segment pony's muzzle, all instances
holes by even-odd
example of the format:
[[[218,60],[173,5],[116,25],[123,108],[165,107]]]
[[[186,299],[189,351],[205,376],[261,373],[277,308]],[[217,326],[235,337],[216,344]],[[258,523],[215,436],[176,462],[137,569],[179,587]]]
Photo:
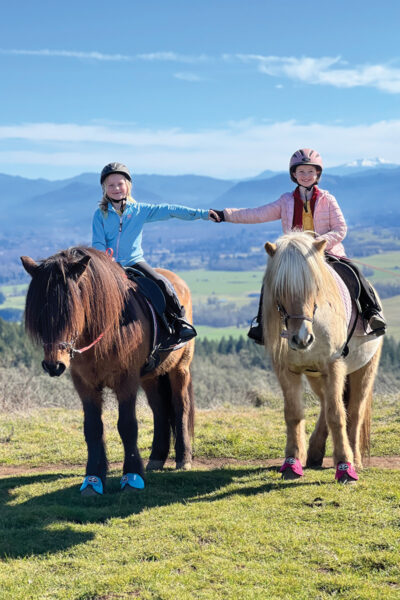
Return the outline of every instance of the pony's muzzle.
[[[290,347],[294,350],[304,350],[310,347],[314,341],[314,336],[311,332],[305,337],[301,337],[297,334],[293,335],[289,342]]]
[[[45,362],[47,361],[43,360],[41,364],[44,371],[52,377],[56,376],[57,377],[61,376],[65,370],[66,369],[66,365],[58,360],[56,363]]]

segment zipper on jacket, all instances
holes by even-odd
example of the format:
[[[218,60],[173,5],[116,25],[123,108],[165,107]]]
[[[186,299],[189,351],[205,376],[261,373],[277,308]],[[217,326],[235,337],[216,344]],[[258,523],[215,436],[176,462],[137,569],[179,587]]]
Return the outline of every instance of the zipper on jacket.
[[[122,229],[122,221],[123,217],[121,214],[119,217],[119,228],[117,240],[116,249],[116,259],[115,259],[118,263],[119,247],[120,240]]]

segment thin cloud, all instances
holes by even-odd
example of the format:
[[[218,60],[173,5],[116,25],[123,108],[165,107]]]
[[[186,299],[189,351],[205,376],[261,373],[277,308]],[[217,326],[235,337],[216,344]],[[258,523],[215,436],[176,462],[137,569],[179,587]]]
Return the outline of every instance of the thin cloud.
[[[71,58],[82,60],[110,61],[121,62],[132,62],[136,61],[161,62],[194,63],[203,62],[210,59],[204,54],[196,56],[192,55],[185,55],[173,52],[157,52],[132,55],[114,54],[107,54],[96,51],[87,52],[64,50],[58,50],[42,49],[38,50],[18,49],[0,49],[0,54],[5,55],[28,56],[51,57]]]
[[[339,88],[372,87],[391,93],[400,93],[400,69],[389,65],[359,65],[351,68],[340,56],[315,58],[309,57],[288,57],[266,56],[251,54],[237,54],[236,58],[245,63],[256,63],[259,71],[264,74],[274,77],[282,77],[314,85],[329,85]]]
[[[178,73],[174,73],[174,77],[181,80],[189,82],[198,82],[203,81],[203,78],[202,78],[196,74],[188,72],[176,72]]]
[[[46,49],[36,50],[14,49],[7,50],[5,49],[0,49],[0,54],[5,55],[37,56],[46,57],[56,57],[82,59],[86,59],[101,61],[130,61],[134,60],[134,57],[120,54],[106,54],[94,51],[92,52],[85,52],[62,50],[52,50]]]
[[[361,65],[351,66],[339,56],[331,57],[296,57],[266,56],[255,54],[223,54],[219,57],[214,57],[203,54],[197,55],[186,55],[171,51],[161,51],[131,55],[118,54],[108,54],[97,51],[85,52],[70,50],[59,50],[41,49],[37,50],[23,49],[4,49],[0,50],[1,55],[52,57],[109,62],[133,62],[137,61],[154,62],[164,62],[188,64],[196,64],[221,60],[226,62],[239,61],[243,63],[255,64],[260,72],[271,77],[290,79],[311,85],[328,85],[339,88],[372,87],[388,93],[396,94],[400,93],[400,69],[390,64]],[[200,81],[195,74],[175,73],[174,77],[188,81]]]
[[[2,164],[23,173],[27,165],[38,165],[35,176],[62,177],[64,167],[79,173],[86,170],[96,170],[111,160],[122,160],[136,172],[174,174],[193,173],[232,178],[252,176],[266,169],[286,170],[290,154],[299,147],[314,147],[322,154],[326,166],[331,166],[361,158],[367,158],[379,156],[390,162],[398,163],[398,140],[400,136],[400,120],[385,121],[351,126],[340,124],[301,123],[294,121],[267,123],[247,119],[239,122],[232,122],[220,128],[185,131],[179,128],[154,130],[115,124],[110,126],[44,123],[25,124],[0,128],[0,159]]]
[[[199,55],[185,55],[173,52],[154,52],[156,53],[141,54],[137,54],[134,58],[138,60],[153,61],[167,61],[172,62],[193,63],[204,62],[210,60],[209,56],[203,54]]]

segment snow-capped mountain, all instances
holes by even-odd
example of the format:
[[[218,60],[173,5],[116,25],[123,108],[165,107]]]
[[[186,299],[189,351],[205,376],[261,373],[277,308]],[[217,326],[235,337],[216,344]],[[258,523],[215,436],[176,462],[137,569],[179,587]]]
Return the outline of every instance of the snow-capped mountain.
[[[363,172],[369,172],[373,169],[388,169],[399,168],[400,164],[395,164],[378,157],[374,158],[365,158],[359,159],[337,166],[325,168],[325,173],[342,176],[346,175],[359,174]]]

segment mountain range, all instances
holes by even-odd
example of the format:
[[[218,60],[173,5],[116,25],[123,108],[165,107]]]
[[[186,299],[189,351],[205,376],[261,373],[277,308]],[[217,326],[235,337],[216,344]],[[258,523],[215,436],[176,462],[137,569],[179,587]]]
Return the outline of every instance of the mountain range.
[[[0,235],[9,241],[16,237],[20,238],[42,240],[56,240],[59,247],[76,243],[90,243],[92,215],[97,206],[101,196],[98,173],[85,173],[65,180],[28,179],[0,173],[0,207],[2,216]],[[254,207],[275,200],[284,192],[294,188],[287,173],[266,170],[254,178],[242,180],[226,180],[194,175],[171,176],[154,174],[150,175],[142,174],[134,175],[133,195],[138,201],[154,203],[167,202],[201,208]],[[336,196],[350,226],[397,226],[400,221],[400,165],[388,163],[379,159],[367,160],[363,159],[349,164],[325,169],[320,185]],[[211,230],[209,226],[201,226],[196,222],[183,222],[173,219],[167,223],[153,223],[146,226],[146,237],[150,242],[167,244],[174,237],[185,238],[188,243],[208,239]],[[238,231],[236,225],[226,224],[225,234],[235,235]],[[270,226],[261,225],[265,228],[279,232],[279,222]]]

